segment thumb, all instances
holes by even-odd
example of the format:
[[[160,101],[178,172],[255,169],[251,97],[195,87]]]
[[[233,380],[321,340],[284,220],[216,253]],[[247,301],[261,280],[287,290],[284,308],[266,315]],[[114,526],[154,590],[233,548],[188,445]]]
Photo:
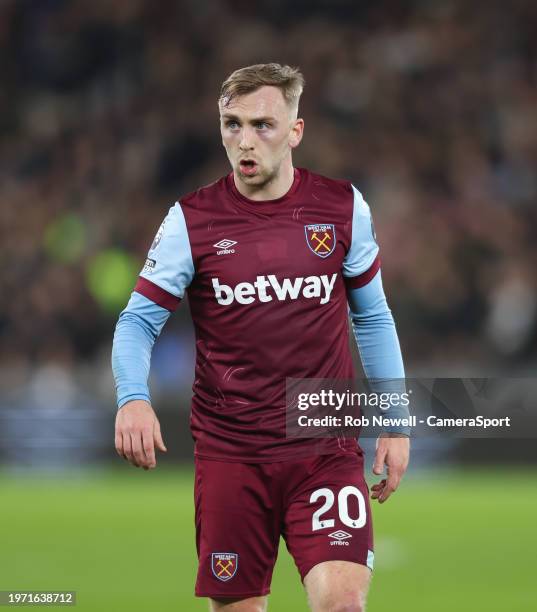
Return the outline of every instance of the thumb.
[[[372,472],[377,475],[383,474],[384,470],[384,462],[386,455],[386,450],[383,448],[378,448],[375,455],[375,459]]]
[[[158,420],[155,421],[154,430],[154,440],[156,445],[159,450],[163,452],[167,452],[167,449],[163,441],[160,426],[160,424]]]

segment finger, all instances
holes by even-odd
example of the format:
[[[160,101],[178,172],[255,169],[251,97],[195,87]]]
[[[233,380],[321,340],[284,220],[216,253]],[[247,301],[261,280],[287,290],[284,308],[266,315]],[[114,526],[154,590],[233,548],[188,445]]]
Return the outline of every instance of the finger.
[[[371,495],[372,499],[377,499],[384,489],[386,485],[386,479],[381,480],[378,484],[376,484],[371,487],[372,493]]]
[[[376,450],[374,465],[372,470],[374,474],[378,475],[383,474],[384,470],[384,463],[386,455],[386,449],[382,447]]]
[[[378,498],[379,503],[384,503],[390,496],[393,492],[394,491],[387,483],[386,485],[381,493]]]
[[[386,488],[378,497],[379,504],[383,504],[384,503],[388,500],[393,491],[387,487]]]
[[[163,452],[167,452],[167,449],[163,441],[160,426],[159,420],[155,420],[154,429],[153,433],[154,441],[158,449]]]
[[[115,436],[115,447],[118,454],[121,458],[125,458],[123,450],[123,439],[122,434],[118,431],[116,429]]]
[[[371,488],[372,490],[376,490],[381,488],[385,485],[386,481],[386,479],[382,479],[379,483],[374,484]]]
[[[387,485],[392,491],[395,491],[398,487],[400,483],[401,477],[401,475],[397,472],[392,469],[391,471],[389,468],[388,472],[388,476]]]
[[[156,465],[155,453],[154,448],[154,443],[151,428],[144,428],[142,431],[142,441],[143,449],[145,457],[145,462],[144,468],[154,468]]]
[[[145,465],[145,457],[142,446],[142,437],[141,432],[130,433],[132,448],[132,452],[134,460],[134,464],[138,467]]]
[[[132,452],[131,442],[131,438],[129,433],[123,433],[122,437],[123,439],[123,447],[124,455],[125,459],[134,465],[136,465],[134,459]]]

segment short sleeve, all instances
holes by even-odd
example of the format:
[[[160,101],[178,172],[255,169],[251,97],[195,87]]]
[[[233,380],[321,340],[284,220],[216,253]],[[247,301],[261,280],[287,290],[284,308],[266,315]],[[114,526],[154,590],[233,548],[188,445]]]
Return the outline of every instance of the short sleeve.
[[[380,268],[379,248],[376,239],[370,210],[361,193],[353,186],[354,201],[353,205],[352,234],[351,245],[344,259],[342,271],[347,288],[353,289],[365,286],[376,274]]]
[[[175,310],[183,297],[186,289],[190,284],[194,276],[194,266],[186,222],[180,204],[176,202],[162,223],[149,250],[147,258],[134,290],[161,306],[171,311]]]

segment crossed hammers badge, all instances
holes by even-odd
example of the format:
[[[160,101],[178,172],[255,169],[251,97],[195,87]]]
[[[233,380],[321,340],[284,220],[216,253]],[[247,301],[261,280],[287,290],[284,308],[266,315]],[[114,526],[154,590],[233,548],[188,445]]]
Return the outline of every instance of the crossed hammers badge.
[[[306,241],[311,251],[316,255],[322,258],[326,258],[334,251],[336,242],[335,237],[335,226],[332,224],[313,224],[304,226],[306,238]]]
[[[211,568],[215,577],[224,582],[230,580],[236,573],[238,565],[238,554],[234,553],[212,553],[211,560]]]

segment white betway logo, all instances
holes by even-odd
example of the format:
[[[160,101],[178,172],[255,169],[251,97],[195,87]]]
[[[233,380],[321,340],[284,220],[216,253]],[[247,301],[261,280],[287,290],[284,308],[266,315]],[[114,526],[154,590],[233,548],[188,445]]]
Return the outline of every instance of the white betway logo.
[[[338,274],[334,273],[330,278],[326,275],[318,276],[299,277],[294,279],[284,278],[280,283],[275,275],[257,276],[255,283],[243,282],[239,283],[234,287],[220,283],[218,278],[213,278],[212,282],[217,302],[222,305],[230,305],[235,300],[240,304],[249,305],[257,299],[261,302],[269,302],[274,299],[270,292],[272,290],[278,300],[283,301],[287,299],[296,300],[301,295],[306,298],[320,298],[320,305],[328,302]]]

